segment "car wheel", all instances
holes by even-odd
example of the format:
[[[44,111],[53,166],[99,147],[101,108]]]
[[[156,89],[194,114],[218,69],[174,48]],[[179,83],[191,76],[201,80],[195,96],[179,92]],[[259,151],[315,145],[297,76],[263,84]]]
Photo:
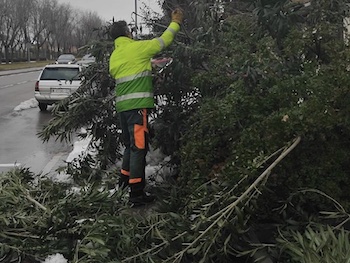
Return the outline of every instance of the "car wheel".
[[[48,105],[44,103],[39,103],[39,109],[42,111],[46,111],[47,109],[47,107]]]

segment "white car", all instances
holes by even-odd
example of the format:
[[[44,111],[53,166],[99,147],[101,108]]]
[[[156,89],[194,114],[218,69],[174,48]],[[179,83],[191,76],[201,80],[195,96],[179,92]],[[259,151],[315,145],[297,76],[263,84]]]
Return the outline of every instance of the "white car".
[[[83,56],[81,60],[77,61],[77,64],[83,66],[83,67],[87,67],[93,63],[96,62],[96,58],[90,54],[87,54]]]
[[[52,64],[44,67],[40,74],[38,79],[35,85],[35,91],[34,95],[36,100],[38,101],[40,110],[43,111],[47,110],[47,106],[55,103],[61,100],[66,98],[76,91],[80,87],[81,83],[81,75],[82,67],[78,65],[74,64]]]

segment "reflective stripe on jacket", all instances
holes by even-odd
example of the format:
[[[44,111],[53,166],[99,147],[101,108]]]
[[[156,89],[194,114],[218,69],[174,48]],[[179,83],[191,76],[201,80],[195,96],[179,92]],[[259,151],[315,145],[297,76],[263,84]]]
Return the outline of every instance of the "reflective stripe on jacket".
[[[114,41],[115,48],[110,58],[109,65],[109,71],[112,77],[116,78],[116,108],[118,112],[135,109],[148,108],[154,108],[153,88],[151,72],[152,68],[151,63],[151,58],[163,49],[171,44],[176,34],[180,29],[180,25],[175,22],[171,22],[167,29],[163,33],[160,37],[149,40],[142,40],[136,41],[127,37],[119,37]]]

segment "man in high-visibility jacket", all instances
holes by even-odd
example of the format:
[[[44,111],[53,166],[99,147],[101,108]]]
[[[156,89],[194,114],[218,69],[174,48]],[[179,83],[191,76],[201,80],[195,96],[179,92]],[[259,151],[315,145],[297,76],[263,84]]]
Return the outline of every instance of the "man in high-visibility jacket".
[[[116,22],[111,26],[110,35],[114,40],[115,48],[110,58],[109,65],[109,71],[116,81],[116,108],[121,125],[123,140],[126,147],[123,156],[119,186],[124,187],[130,185],[130,201],[134,206],[143,205],[154,201],[154,197],[144,192],[145,184],[145,174],[146,156],[148,149],[148,113],[150,109],[154,108],[154,101],[151,71],[152,69],[151,60],[153,56],[159,53],[165,48],[171,44],[176,34],[180,29],[183,18],[183,13],[181,9],[177,8],[172,13],[172,21],[160,37],[149,40],[134,41],[125,20]]]

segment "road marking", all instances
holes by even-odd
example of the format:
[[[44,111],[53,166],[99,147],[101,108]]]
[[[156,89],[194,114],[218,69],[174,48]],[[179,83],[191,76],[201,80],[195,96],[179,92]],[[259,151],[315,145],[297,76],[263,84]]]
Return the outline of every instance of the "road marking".
[[[4,168],[5,166],[5,168],[10,167],[18,167],[22,165],[19,163],[13,163],[11,164],[0,164],[0,168]]]
[[[14,86],[14,84],[8,84],[10,85],[1,86],[0,89],[3,89],[8,88]]]
[[[32,80],[30,81],[24,81],[13,84],[9,84],[4,86],[0,86],[0,89],[3,89],[11,87],[18,85],[20,85],[25,84],[29,82],[33,82],[36,80]]]

